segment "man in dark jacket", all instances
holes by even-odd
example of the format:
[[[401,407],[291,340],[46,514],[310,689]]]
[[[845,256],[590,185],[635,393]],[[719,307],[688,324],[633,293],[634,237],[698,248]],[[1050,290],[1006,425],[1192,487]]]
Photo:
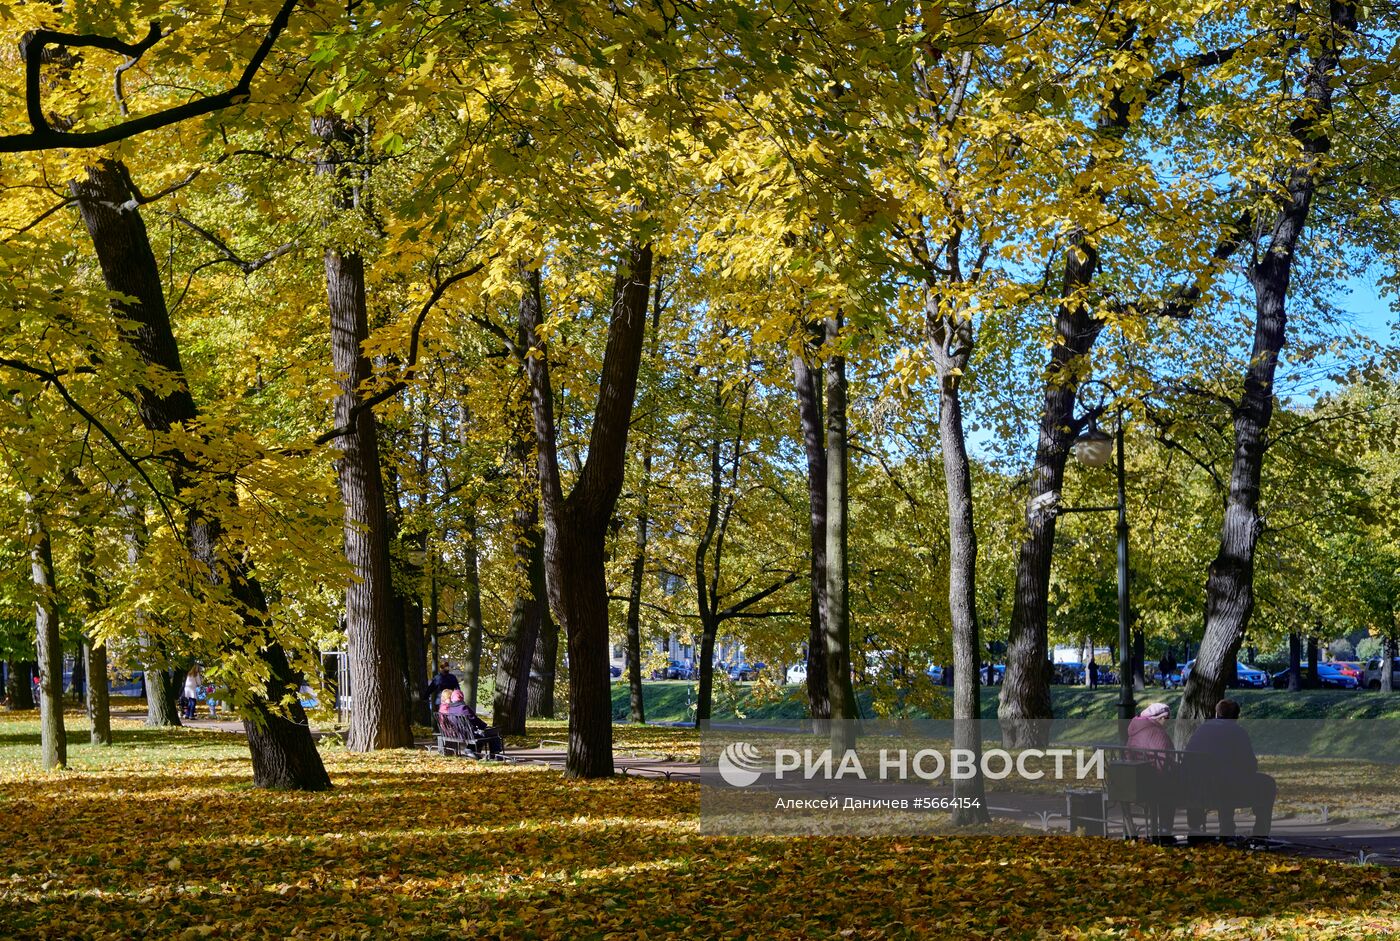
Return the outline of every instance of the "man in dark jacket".
[[[1191,763],[1189,772],[1200,787],[1207,807],[1188,808],[1188,823],[1192,833],[1204,833],[1206,808],[1217,809],[1221,836],[1233,836],[1235,832],[1234,808],[1242,806],[1251,807],[1255,818],[1252,835],[1263,838],[1270,832],[1277,789],[1274,778],[1260,772],[1250,736],[1239,724],[1240,706],[1234,700],[1224,699],[1216,705],[1216,718],[1208,720],[1195,731],[1185,749]]]
[[[439,672],[433,676],[428,685],[428,694],[431,708],[437,710],[440,694],[446,691],[460,689],[459,679],[450,670],[448,661],[444,660],[439,663]]]

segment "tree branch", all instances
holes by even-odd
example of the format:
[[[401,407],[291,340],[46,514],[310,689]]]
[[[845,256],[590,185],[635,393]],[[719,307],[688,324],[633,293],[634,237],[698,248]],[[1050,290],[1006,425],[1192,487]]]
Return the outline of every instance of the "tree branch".
[[[242,103],[250,96],[252,81],[280,35],[286,28],[297,0],[285,0],[236,84],[227,90],[94,131],[76,132],[54,130],[44,115],[41,94],[41,73],[45,49],[50,46],[65,48],[89,47],[138,56],[161,38],[158,25],[153,23],[149,34],[138,43],[128,43],[115,38],[89,34],[77,35],[37,29],[21,42],[21,54],[26,62],[26,103],[31,132],[0,136],[0,154],[64,148],[76,149],[97,147]],[[125,103],[119,101],[125,114]]]
[[[409,351],[401,377],[380,391],[356,404],[349,412],[345,424],[321,435],[314,441],[318,446],[353,432],[359,414],[393,397],[406,388],[414,377],[418,356],[421,330],[428,314],[449,288],[458,282],[479,272],[484,268],[484,262],[480,262],[447,278],[437,284],[416,317],[411,328]]]
[[[44,369],[25,362],[8,358],[0,358],[0,367],[10,368],[36,377],[55,388],[68,406],[81,416],[92,428],[96,428],[126,463],[133,468],[155,497],[173,530],[178,531],[173,514],[168,505],[165,497],[151,479],[138,459],[130,453],[109,429],[73,397],[61,380],[61,371],[54,369]]]
[[[171,213],[171,217],[202,237],[221,252],[224,257],[218,260],[232,263],[246,274],[251,274],[273,261],[293,251],[299,243],[295,241],[289,242],[268,251],[256,259],[249,261],[245,260],[231,249],[222,239],[177,213]]]

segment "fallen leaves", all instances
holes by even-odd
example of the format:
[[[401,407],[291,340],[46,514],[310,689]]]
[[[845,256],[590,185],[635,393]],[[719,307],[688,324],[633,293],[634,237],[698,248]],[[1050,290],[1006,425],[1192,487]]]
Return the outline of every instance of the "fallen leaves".
[[[149,734],[146,745],[83,758],[87,770],[44,776],[27,769],[28,752],[0,744],[0,815],[14,835],[0,862],[0,926],[27,937],[332,938],[635,938],[645,936],[804,938],[1379,938],[1400,934],[1400,879],[1385,869],[1258,858],[1222,849],[1175,852],[1099,840],[986,835],[942,838],[705,838],[698,833],[696,788],[644,778],[580,783],[543,768],[489,766],[417,752],[354,755],[335,749],[325,755],[337,787],[325,794],[275,794],[249,789],[245,756],[225,735],[178,731]]]

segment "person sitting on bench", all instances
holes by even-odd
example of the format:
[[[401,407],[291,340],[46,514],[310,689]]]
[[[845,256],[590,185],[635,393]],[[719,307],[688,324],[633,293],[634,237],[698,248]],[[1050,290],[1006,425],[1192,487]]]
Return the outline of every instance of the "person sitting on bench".
[[[1200,767],[1210,777],[1200,806],[1188,807],[1188,824],[1192,833],[1204,833],[1206,811],[1213,808],[1218,812],[1221,836],[1235,836],[1234,808],[1250,807],[1255,817],[1252,836],[1267,837],[1271,829],[1273,809],[1277,794],[1276,782],[1272,777],[1258,771],[1258,764],[1249,733],[1237,722],[1241,709],[1236,701],[1225,699],[1216,704],[1215,718],[1208,720],[1197,729],[1185,747],[1189,757],[1200,756],[1205,761]]]
[[[1127,744],[1129,760],[1145,762],[1151,767],[1150,792],[1151,798],[1147,803],[1151,810],[1153,836],[1160,843],[1166,843],[1173,830],[1176,810],[1177,768],[1169,759],[1174,746],[1165,726],[1170,717],[1170,708],[1164,703],[1152,703],[1144,708],[1140,715],[1132,719],[1129,725]]]
[[[464,716],[474,733],[488,744],[492,756],[499,754],[503,751],[503,743],[498,732],[481,720],[472,708],[465,703],[463,693],[458,689],[443,692],[443,704],[440,710],[443,716]]]

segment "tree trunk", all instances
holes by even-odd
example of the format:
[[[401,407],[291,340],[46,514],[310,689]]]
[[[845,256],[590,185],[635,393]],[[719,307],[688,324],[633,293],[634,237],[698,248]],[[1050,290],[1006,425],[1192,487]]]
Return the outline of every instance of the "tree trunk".
[[[847,387],[844,356],[834,355],[825,366],[826,415],[826,594],[828,615],[823,634],[832,727],[832,748],[839,752],[853,747],[855,742],[855,724],[858,714],[851,678],[850,629],[849,613],[848,510],[847,470],[848,466]],[[826,321],[825,343],[835,348],[841,323],[839,314]]]
[[[1305,686],[1310,689],[1320,688],[1320,677],[1318,671],[1320,653],[1318,639],[1315,635],[1309,635],[1307,639],[1306,651],[1308,664],[1308,668]]]
[[[361,391],[373,373],[362,347],[368,336],[364,262],[360,254],[327,247],[323,255],[330,320],[332,364],[341,390],[335,399],[334,424],[347,431],[334,442],[341,452],[335,463],[344,519],[344,549],[352,574],[345,592],[346,633],[353,702],[346,744],[351,751],[362,752],[413,745],[404,680],[406,666],[398,633],[402,628],[393,590],[385,493],[379,453],[377,421],[373,409],[361,407]],[[356,195],[344,165],[357,141],[351,127],[337,118],[314,118],[313,131],[326,146],[315,171],[337,179],[336,209],[349,210],[355,207]]]
[[[34,709],[36,705],[33,694],[32,678],[36,670],[36,665],[29,661],[8,661],[6,681],[6,693],[9,711],[25,711]]]
[[[1056,333],[1045,381],[1038,442],[1025,513],[1026,528],[1017,563],[1015,591],[1008,638],[1007,662],[998,708],[1004,742],[1008,748],[1045,747],[1052,715],[1048,663],[1048,597],[1059,500],[1067,459],[1078,430],[1073,409],[1078,391],[1077,366],[1094,344],[1103,326],[1083,297],[1097,270],[1098,253],[1091,243],[1080,237],[1067,256],[1060,303],[1056,314]]]
[[[483,622],[481,608],[477,553],[476,521],[474,511],[468,520],[469,527],[467,531],[470,543],[465,552],[464,579],[464,590],[466,597],[466,627],[467,649],[462,681],[465,697],[473,709],[479,696],[479,683],[483,638]]]
[[[1133,633],[1132,664],[1133,687],[1136,692],[1142,692],[1146,688],[1145,665],[1146,654],[1145,643],[1145,635],[1141,629],[1135,629]]]
[[[423,605],[420,597],[414,593],[401,597],[405,649],[409,689],[409,714],[411,723],[424,726],[431,726],[430,705],[427,694],[427,661],[426,654]],[[411,566],[420,576],[421,567]],[[416,585],[418,575],[413,578]]]
[[[86,657],[84,652],[85,644],[80,643],[80,647],[75,656],[71,673],[70,688],[77,702],[86,702]]]
[[[151,661],[144,665],[144,673],[147,703],[146,727],[157,728],[182,727],[178,701],[183,692],[183,684],[186,671],[161,667],[158,661]],[[163,659],[165,655],[163,650],[157,650],[157,656]]]
[[[986,806],[984,782],[980,772],[981,753],[980,642],[976,608],[976,563],[977,547],[973,516],[973,499],[957,376],[943,376],[940,400],[940,441],[943,457],[949,521],[949,610],[952,629],[954,672],[953,714],[955,747],[973,752],[978,773],[967,779],[954,781],[954,798],[975,806],[956,806],[951,813],[952,823],[957,826],[989,822],[990,817]]]
[[[645,571],[648,531],[647,500],[645,482],[638,509],[636,539],[629,590],[626,632],[626,658],[627,680],[629,687],[629,721],[636,724],[646,724],[641,669],[640,610]],[[649,475],[651,454],[644,456],[643,467],[644,478]]]
[[[698,730],[708,728],[712,715],[714,672],[714,652],[718,625],[710,622],[702,623],[697,676],[698,685],[695,726]]]
[[[645,574],[649,529],[649,491],[652,462],[652,441],[647,439],[642,459],[642,476],[639,486],[636,532],[629,588],[626,629],[626,665],[629,688],[629,721],[636,724],[645,724],[645,710],[641,671],[640,613]]]
[[[809,507],[809,625],[806,662],[807,669],[806,684],[809,712],[814,722],[821,723],[831,718],[831,702],[825,645],[826,627],[829,618],[826,576],[827,461],[824,421],[822,412],[823,372],[820,365],[809,365],[804,356],[794,356],[794,384],[807,467]]]
[[[1380,686],[1380,692],[1395,692],[1394,662],[1397,651],[1396,636],[1393,632],[1388,634],[1383,645]]]
[[[41,760],[43,769],[65,768],[67,764],[67,747],[63,710],[63,658],[50,535],[32,499],[26,494],[32,582],[35,594],[35,620],[40,686],[41,744]]]
[[[468,705],[475,710],[479,694],[479,681],[482,647],[483,627],[478,559],[479,543],[475,497],[473,496],[467,506],[463,522],[463,531],[466,538],[463,567],[463,589],[466,605],[466,627],[467,651],[460,681]],[[464,450],[471,447],[466,406],[460,406],[458,416],[459,442]],[[437,583],[433,581],[434,638],[436,639]],[[438,660],[435,646],[433,660]]]
[[[105,641],[88,639],[84,642],[82,650],[87,676],[86,710],[91,724],[90,743],[96,746],[106,746],[112,744],[109,697],[109,673]]]
[[[493,724],[504,735],[524,735],[527,714],[529,675],[539,630],[543,600],[535,597],[532,590],[536,560],[542,560],[541,541],[535,526],[535,514],[530,512],[528,528],[517,538],[517,577],[521,580],[513,606],[509,626],[498,651],[493,708]],[[522,512],[517,514],[517,525],[523,525]]]
[[[544,545],[539,526],[538,477],[529,442],[530,415],[524,412],[516,432],[512,450],[518,469],[513,532],[514,540],[516,593],[509,625],[498,652],[492,722],[503,734],[524,735],[528,706],[529,678],[546,606]]]
[[[87,168],[85,179],[70,184],[82,219],[93,241],[107,288],[124,299],[112,304],[125,340],[148,366],[162,370],[165,380],[159,389],[139,384],[135,391],[138,412],[145,428],[163,437],[176,427],[198,435],[198,411],[183,377],[183,369],[163,294],[161,277],[140,212],[134,207],[125,169],[119,162],[106,161]],[[253,655],[266,668],[268,678],[261,696],[254,690],[246,703],[245,721],[256,786],[308,790],[326,789],[331,785],[294,694],[298,684],[279,643],[264,641]],[[186,501],[185,532],[194,560],[211,586],[225,586],[240,606],[248,640],[266,637],[266,602],[256,581],[243,569],[239,547],[223,547],[223,526],[209,507],[236,499],[231,481],[215,478],[225,492],[220,501],[208,501],[197,460],[178,446],[158,440],[174,490]],[[284,716],[270,706],[288,696],[294,700]],[[226,647],[238,646],[239,638],[228,638]]]
[[[608,672],[608,598],[604,564],[608,526],[624,481],[626,448],[644,342],[652,259],[651,245],[631,245],[615,279],[613,305],[586,461],[566,499],[561,484],[553,394],[547,347],[537,332],[543,318],[538,271],[532,272],[520,307],[520,345],[539,352],[528,357],[545,529],[546,560],[551,607],[568,642],[570,726],[566,773],[572,777],[607,777],[613,774],[610,676]]]
[[[654,406],[649,423],[651,429],[643,445],[642,474],[639,489],[636,534],[628,600],[626,646],[626,665],[629,690],[629,721],[636,724],[645,724],[645,708],[642,678],[640,623],[641,598],[643,593],[649,531],[649,506],[650,484],[656,426]],[[654,279],[649,357],[654,366],[658,364],[659,328],[662,305],[662,279],[657,272]]]
[[[649,528],[649,487],[652,462],[652,444],[649,438],[644,448],[636,524],[636,531],[629,589],[626,628],[626,664],[629,688],[629,721],[636,724],[645,724],[645,710],[641,671],[640,612],[645,573]]]
[[[558,656],[558,626],[550,615],[546,604],[540,603],[540,618],[539,631],[529,675],[527,712],[530,718],[552,719],[556,716],[554,706]],[[540,599],[547,598],[547,589],[543,582],[543,555],[541,551],[537,570],[541,581],[532,588]]]
[[[1299,632],[1293,631],[1289,633],[1289,664],[1287,689],[1291,692],[1297,692],[1302,689],[1301,666],[1301,655],[1302,639]]]
[[[1302,150],[1289,172],[1287,186],[1265,247],[1260,249],[1247,274],[1256,298],[1253,344],[1240,398],[1233,409],[1234,452],[1218,551],[1207,572],[1205,633],[1183,696],[1179,721],[1189,728],[1210,718],[1228,683],[1234,680],[1233,665],[1253,612],[1255,549],[1264,523],[1259,511],[1261,479],[1274,403],[1274,379],[1279,356],[1287,340],[1286,304],[1295,254],[1318,184],[1318,162],[1330,147],[1325,124],[1332,111],[1333,81],[1341,50],[1356,27],[1356,8],[1337,2],[1330,6],[1331,27],[1308,66],[1301,93],[1308,105],[1308,116],[1294,121],[1292,131]]]

